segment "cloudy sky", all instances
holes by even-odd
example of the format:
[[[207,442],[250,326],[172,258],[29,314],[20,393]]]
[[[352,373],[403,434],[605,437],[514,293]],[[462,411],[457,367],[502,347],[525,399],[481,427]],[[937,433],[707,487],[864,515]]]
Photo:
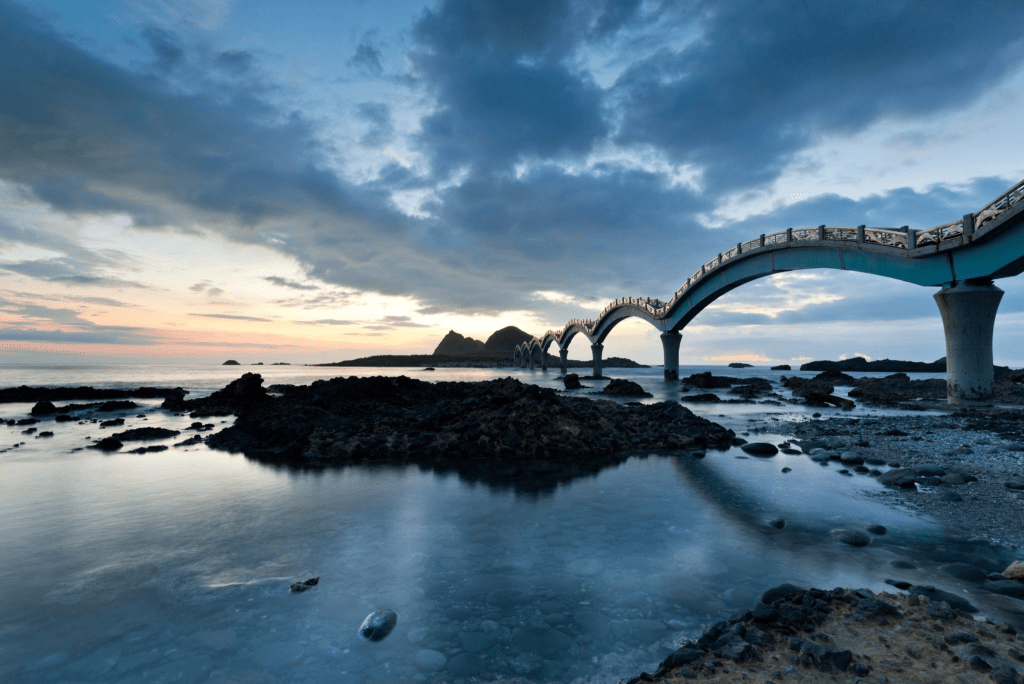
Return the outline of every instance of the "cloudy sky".
[[[600,310],[609,299],[627,295],[667,298],[700,264],[736,242],[792,226],[855,225],[931,227],[979,209],[1024,176],[1020,123],[1024,106],[1024,6],[1019,0],[978,2],[695,0],[349,2],[238,0],[0,0],[0,363],[221,360],[319,362],[380,353],[429,353],[449,328],[481,339],[510,323],[537,333]],[[861,355],[931,361],[945,353],[933,290],[853,273],[807,270],[756,281],[724,297],[683,331],[682,363],[773,362]],[[1024,285],[1008,278],[996,330],[996,361],[1024,366]],[[633,320],[611,334],[604,353],[660,363],[657,332]],[[588,358],[586,339],[578,337],[570,355]]]

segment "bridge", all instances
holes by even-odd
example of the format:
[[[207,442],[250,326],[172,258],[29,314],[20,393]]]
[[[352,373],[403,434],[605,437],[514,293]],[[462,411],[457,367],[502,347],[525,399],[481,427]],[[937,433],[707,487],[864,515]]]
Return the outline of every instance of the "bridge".
[[[572,319],[560,330],[547,332],[516,347],[513,360],[521,366],[535,367],[535,357],[539,351],[542,367],[546,369],[546,353],[553,343],[558,346],[563,375],[566,371],[569,344],[580,333],[591,342],[594,377],[602,377],[603,342],[616,325],[629,318],[641,318],[662,332],[665,379],[678,380],[680,331],[712,302],[741,285],[771,275],[795,270],[823,268],[863,272],[939,289],[934,295],[943,322],[947,355],[947,395],[950,404],[964,404],[991,399],[993,391],[992,337],[996,311],[1003,293],[992,281],[1024,272],[1024,179],[977,212],[956,221],[925,230],[860,226],[788,229],[740,243],[703,264],[667,301],[646,297],[623,297],[608,304],[595,319]]]

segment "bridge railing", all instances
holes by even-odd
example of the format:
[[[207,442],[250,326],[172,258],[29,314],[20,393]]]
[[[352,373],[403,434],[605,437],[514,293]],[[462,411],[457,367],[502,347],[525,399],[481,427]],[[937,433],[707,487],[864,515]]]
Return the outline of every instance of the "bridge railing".
[[[935,244],[964,236],[964,219],[925,230],[916,232],[916,246],[919,247]]]

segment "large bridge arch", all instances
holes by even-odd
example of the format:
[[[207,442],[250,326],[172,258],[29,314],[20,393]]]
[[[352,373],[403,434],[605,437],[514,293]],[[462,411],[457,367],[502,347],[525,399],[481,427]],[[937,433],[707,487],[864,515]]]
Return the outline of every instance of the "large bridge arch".
[[[603,342],[612,329],[627,318],[639,317],[662,331],[666,378],[677,377],[680,331],[715,300],[748,282],[779,273],[811,269],[831,269],[868,273],[920,285],[943,288],[935,297],[942,315],[947,344],[947,374],[950,403],[961,403],[992,396],[992,334],[995,312],[1003,292],[991,284],[994,279],[1015,276],[1024,270],[1024,181],[1020,181],[980,211],[953,222],[922,231],[861,226],[790,229],[738,244],[705,264],[678,289],[667,303],[649,298],[621,298],[610,303],[594,320],[573,319],[555,337],[563,354],[575,335],[582,333],[591,341],[595,375],[600,377]]]

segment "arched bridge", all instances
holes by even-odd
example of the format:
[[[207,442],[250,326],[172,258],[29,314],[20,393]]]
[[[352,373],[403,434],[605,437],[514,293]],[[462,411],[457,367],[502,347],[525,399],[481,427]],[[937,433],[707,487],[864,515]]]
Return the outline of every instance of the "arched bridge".
[[[651,298],[622,297],[608,304],[595,319],[572,319],[560,330],[547,332],[516,347],[514,361],[533,367],[537,351],[546,369],[545,354],[552,344],[558,345],[564,374],[569,344],[576,335],[583,334],[591,343],[595,376],[601,377],[603,342],[614,327],[627,318],[641,318],[662,331],[666,379],[678,379],[680,331],[715,299],[746,283],[772,274],[804,269],[827,268],[869,273],[925,286],[941,287],[935,295],[943,320],[947,347],[947,371],[950,403],[964,403],[992,397],[992,328],[1002,291],[991,283],[995,279],[1018,275],[1024,268],[1024,180],[978,211],[956,221],[925,230],[860,226],[789,229],[740,243],[703,264],[667,301]]]

